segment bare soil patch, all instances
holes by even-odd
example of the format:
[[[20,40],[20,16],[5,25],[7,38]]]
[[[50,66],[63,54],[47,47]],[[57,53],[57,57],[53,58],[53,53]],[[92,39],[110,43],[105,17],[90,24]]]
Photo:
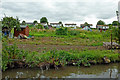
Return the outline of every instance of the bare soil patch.
[[[18,48],[25,49],[23,50],[35,51],[39,52],[44,51],[48,51],[56,49],[57,50],[67,50],[65,51],[74,50],[86,50],[84,49],[90,50],[94,50],[99,49],[100,50],[104,50],[106,49],[102,46],[85,46],[71,45],[46,45],[42,44],[38,45],[32,44],[18,44]]]

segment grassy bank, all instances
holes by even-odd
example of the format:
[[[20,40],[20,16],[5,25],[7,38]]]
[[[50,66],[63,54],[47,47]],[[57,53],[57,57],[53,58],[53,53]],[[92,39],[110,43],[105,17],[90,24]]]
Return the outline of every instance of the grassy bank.
[[[18,49],[17,46],[13,45],[8,45],[7,43],[3,43],[2,54],[3,54],[2,57],[2,70],[4,71],[8,68],[16,68],[20,67],[24,68],[29,67],[38,67],[40,68],[46,66],[52,66],[56,68],[56,67],[61,66],[70,65],[83,66],[81,65],[86,66],[90,66],[92,64],[103,63],[103,57],[105,56],[109,59],[110,59],[111,62],[115,62],[120,61],[119,57],[118,52],[109,50],[90,50],[74,51],[73,50],[67,51],[60,50],[58,51],[59,50],[54,50],[46,52],[44,51],[40,53],[36,52],[31,52]]]

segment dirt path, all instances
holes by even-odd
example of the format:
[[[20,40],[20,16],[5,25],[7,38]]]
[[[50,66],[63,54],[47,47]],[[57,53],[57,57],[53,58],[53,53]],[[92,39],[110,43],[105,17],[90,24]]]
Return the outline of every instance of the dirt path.
[[[106,49],[102,46],[83,46],[69,45],[48,45],[40,44],[42,45],[28,44],[18,44],[18,46],[19,48],[31,51],[35,51],[40,52],[46,50],[44,51],[49,51],[55,49],[60,50],[64,50],[68,51],[72,49],[73,50],[83,50],[87,49],[90,50],[94,50],[99,49],[100,50],[104,50]]]

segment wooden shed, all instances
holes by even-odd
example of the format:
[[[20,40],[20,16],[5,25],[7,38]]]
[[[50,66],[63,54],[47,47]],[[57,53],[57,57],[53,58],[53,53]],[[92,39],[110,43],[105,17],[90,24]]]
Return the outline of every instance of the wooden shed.
[[[20,25],[21,30],[19,32],[15,27],[14,30],[14,36],[17,37],[20,35],[18,34],[23,34],[27,36],[29,36],[29,27],[25,25]]]

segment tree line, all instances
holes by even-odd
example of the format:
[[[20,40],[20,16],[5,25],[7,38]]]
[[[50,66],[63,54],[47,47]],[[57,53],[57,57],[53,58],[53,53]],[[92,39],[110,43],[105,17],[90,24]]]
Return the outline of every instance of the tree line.
[[[18,17],[15,18],[11,17],[7,17],[5,16],[2,20],[2,22],[3,26],[1,27],[7,27],[10,31],[13,27],[14,28],[15,25],[19,31],[20,28],[18,27],[20,27],[20,21]],[[48,25],[48,19],[46,17],[42,17],[40,20],[40,23],[47,23]],[[113,21],[112,24],[106,24],[110,26],[112,25],[113,26],[118,26],[118,21]],[[99,20],[96,25],[106,25],[104,21],[100,20]],[[34,22],[33,20],[33,23],[34,25],[38,23],[36,19]],[[91,26],[86,22],[83,24],[86,26]],[[26,21],[22,21],[22,23],[21,24],[24,25],[26,24]],[[61,20],[59,23],[62,24]]]

